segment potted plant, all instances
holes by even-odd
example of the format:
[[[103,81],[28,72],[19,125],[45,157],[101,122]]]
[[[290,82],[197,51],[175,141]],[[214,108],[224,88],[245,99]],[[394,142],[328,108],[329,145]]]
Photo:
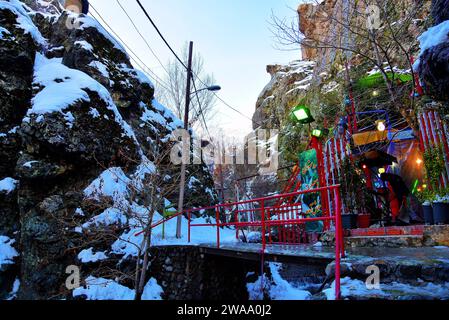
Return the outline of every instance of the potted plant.
[[[437,224],[449,224],[449,192],[446,192],[445,195],[441,196],[440,195],[436,196],[436,198],[433,203],[433,215],[434,223]]]
[[[432,204],[436,197],[435,198],[435,193],[427,189],[417,195],[417,196],[421,203],[423,208],[424,218],[426,224],[429,225],[434,225],[433,208]]]
[[[343,214],[342,217],[342,225],[343,229],[348,230],[357,228],[357,215],[353,214]]]

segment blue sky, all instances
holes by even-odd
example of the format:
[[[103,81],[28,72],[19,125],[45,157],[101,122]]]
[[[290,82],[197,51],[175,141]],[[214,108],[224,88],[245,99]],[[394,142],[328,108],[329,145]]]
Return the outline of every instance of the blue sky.
[[[194,41],[194,49],[200,52],[204,59],[206,71],[213,73],[222,90],[219,95],[230,104],[251,118],[254,111],[257,98],[259,94],[270,79],[266,71],[266,64],[283,63],[300,58],[300,51],[280,51],[273,48],[274,40],[269,29],[271,11],[280,16],[294,17],[296,8],[301,0],[140,0],[143,4],[175,51],[180,52],[185,42],[190,40]],[[115,0],[91,0],[92,5],[124,40],[157,75],[163,77],[164,71],[133,28]],[[167,62],[172,56],[138,7],[136,1],[126,0],[119,0],[133,18],[135,23],[143,33],[152,48],[163,63]],[[251,121],[245,118],[217,102],[217,113],[210,125],[211,131],[221,127],[228,136],[241,136],[247,134],[251,129]]]

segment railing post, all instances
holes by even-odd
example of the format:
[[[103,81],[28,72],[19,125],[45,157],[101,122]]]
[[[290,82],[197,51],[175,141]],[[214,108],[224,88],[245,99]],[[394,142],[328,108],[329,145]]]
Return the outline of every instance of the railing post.
[[[337,187],[336,202],[335,229],[335,238],[336,236],[335,243],[335,297],[339,301],[341,293],[340,272],[341,246],[342,242],[341,239],[342,235],[341,228],[341,204],[340,199],[339,190]]]
[[[219,250],[220,246],[220,215],[219,206],[216,206],[216,217],[217,233],[217,247]]]
[[[261,202],[261,210],[262,228],[262,249],[263,253],[265,252],[266,244],[266,229],[265,218],[266,220],[265,213],[265,204],[263,199]]]
[[[188,243],[192,242],[191,241],[191,212],[189,209],[188,216]]]

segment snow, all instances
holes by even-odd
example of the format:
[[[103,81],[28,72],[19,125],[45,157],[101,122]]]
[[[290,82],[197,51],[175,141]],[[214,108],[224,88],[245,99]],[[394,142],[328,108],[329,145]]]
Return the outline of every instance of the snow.
[[[212,225],[216,220],[212,218],[202,218],[192,219],[191,224],[211,224],[211,227],[192,227],[191,232],[191,242],[188,244],[188,221],[183,215],[182,220],[182,237],[179,239],[176,238],[176,218],[170,220],[165,223],[165,235],[163,238],[163,225],[161,224],[152,230],[152,235],[151,246],[158,246],[183,245],[194,245],[216,243],[217,233],[217,227]],[[112,246],[112,253],[124,255],[124,259],[130,256],[136,256],[138,252],[138,248],[141,244],[144,238],[144,234],[136,235],[142,231],[143,227],[141,224],[130,221],[131,229],[120,236],[120,237]],[[221,244],[238,242],[235,236],[235,229],[220,229],[220,240]],[[160,214],[156,213],[153,219],[154,223],[161,221],[162,217]]]
[[[87,229],[93,226],[97,227],[102,226],[108,226],[116,224],[122,225],[126,224],[128,220],[126,216],[121,212],[121,210],[114,208],[109,208],[105,210],[105,211],[89,220],[87,223],[83,224],[83,229]]]
[[[96,108],[92,108],[91,106],[89,113],[93,118],[99,118],[100,116],[100,114]]]
[[[25,10],[21,2],[17,0],[10,0],[9,2],[3,1],[0,2],[0,10],[4,9],[12,11],[17,17],[16,19],[17,23],[16,26],[24,31],[25,34],[30,34],[36,43],[44,47],[47,43],[46,39],[43,37],[38,29],[34,24],[29,16]]]
[[[34,83],[46,87],[36,95],[32,101],[33,105],[27,114],[42,114],[52,112],[59,112],[70,106],[76,101],[81,100],[89,102],[90,100],[89,96],[85,90],[86,89],[99,93],[100,97],[107,101],[109,94],[107,90],[101,85],[86,74],[78,70],[68,68],[55,59],[48,59],[39,53],[36,56],[34,75]],[[60,83],[55,81],[60,79]]]
[[[3,35],[5,34],[8,35],[11,33],[5,28],[0,26],[0,39],[3,39]]]
[[[430,28],[420,36],[418,38],[420,45],[420,56],[428,49],[441,43],[449,41],[449,20],[443,22],[436,26]],[[412,68],[416,71],[420,63],[419,57],[414,64]]]
[[[143,84],[147,84],[154,88],[154,85],[148,77],[141,71],[137,69],[132,70],[134,71],[137,76],[139,81]]]
[[[113,167],[106,170],[96,179],[84,190],[84,195],[88,198],[92,198],[98,200],[103,196],[111,196],[115,203],[122,203],[125,199],[128,194],[128,185],[131,181],[126,175],[121,168],[117,167]]]
[[[141,117],[140,119],[144,122],[156,122],[163,126],[167,125],[167,120],[160,114],[148,109],[149,108],[144,108],[144,112]]]
[[[94,253],[93,250],[93,248],[89,248],[82,251],[78,254],[78,258],[82,263],[86,263],[97,262],[99,261],[108,259],[108,256],[104,253],[106,252],[98,252]]]
[[[29,161],[25,163],[21,166],[28,168],[32,168],[33,164],[38,163],[38,161]]]
[[[0,192],[4,192],[7,194],[9,194],[15,190],[17,186],[18,182],[18,181],[11,178],[6,178],[2,180],[0,180]]]
[[[88,65],[98,70],[105,78],[109,78],[110,77],[109,74],[107,67],[102,63],[98,61],[93,61]]]
[[[0,269],[2,265],[6,265],[13,264],[13,259],[19,255],[18,253],[12,246],[15,242],[15,240],[11,239],[8,237],[4,236],[0,236]]]
[[[359,280],[354,280],[348,277],[341,279],[341,294],[343,299],[349,297],[360,297],[365,298],[372,296],[387,298],[393,294],[397,295],[399,292],[403,298],[414,296],[424,296],[439,299],[449,299],[449,283],[441,284],[427,283],[421,286],[417,285],[414,286],[407,284],[395,282],[380,285],[380,289],[368,289],[365,283]],[[328,300],[335,300],[335,281],[331,284],[331,288],[323,290],[326,295]]]
[[[75,20],[74,25],[80,24],[79,28],[77,29],[82,30],[84,30],[93,27],[91,28],[96,28],[101,34],[113,44],[115,48],[121,51],[127,55],[125,56],[128,56],[127,52],[121,44],[104,29],[104,27],[93,18],[89,16],[82,16],[72,13],[71,14]]]
[[[79,40],[81,41],[75,41],[74,46],[78,45],[85,49],[85,50],[90,51],[92,52],[94,49],[92,45],[88,42],[84,40]]]
[[[123,286],[112,280],[90,276],[86,280],[86,288],[82,287],[78,288],[73,291],[73,296],[77,297],[82,295],[86,296],[88,300],[134,300],[135,295],[135,291],[127,287]],[[156,279],[151,278],[146,285],[142,296],[142,300],[162,300],[161,296],[163,292],[162,288],[157,283]]]
[[[58,112],[63,113],[64,110],[78,101],[82,101],[91,102],[86,89],[98,93],[99,97],[106,102],[107,108],[113,112],[115,116],[115,121],[120,125],[127,136],[133,138],[136,143],[138,142],[132,129],[123,119],[106,88],[85,73],[75,69],[71,69],[62,64],[60,59],[48,59],[39,53],[36,56],[34,70],[34,84],[45,87],[32,99],[32,106],[28,111],[27,115],[35,114],[42,115],[47,113]]]
[[[282,266],[281,264],[277,263],[270,262],[269,265],[272,275],[272,282],[266,277],[261,277],[254,283],[248,283],[247,288],[249,295],[250,300],[262,300],[264,297],[262,290],[262,280],[263,282],[263,291],[267,292],[271,300],[307,300],[311,298],[310,292],[293,287],[291,284],[282,278],[279,272]]]
[[[165,117],[168,118],[173,119],[173,122],[166,124],[173,130],[175,130],[179,128],[183,128],[184,127],[184,123],[179,119],[167,108],[161,104],[155,99],[153,99],[152,102],[152,106],[157,110],[164,114]]]
[[[9,298],[8,296],[7,300],[12,300],[16,298],[17,296],[18,291],[20,287],[20,279],[18,278],[16,278],[13,284],[13,286],[12,290],[9,294]]]
[[[449,20],[443,22],[436,26],[430,28],[420,36],[418,38],[420,45],[421,50],[420,54],[422,54],[428,49],[439,44],[444,42],[449,41]]]

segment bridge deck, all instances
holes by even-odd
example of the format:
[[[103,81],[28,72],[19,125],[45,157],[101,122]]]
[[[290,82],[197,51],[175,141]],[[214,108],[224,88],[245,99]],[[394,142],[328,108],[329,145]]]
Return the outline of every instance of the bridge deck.
[[[366,263],[377,260],[390,261],[400,264],[414,265],[439,264],[449,265],[449,247],[431,247],[411,248],[359,247],[357,248],[346,248],[347,256],[343,261],[349,263]],[[264,257],[266,261],[280,262],[315,263],[323,264],[333,262],[335,255],[335,249],[328,247],[320,247],[305,245],[273,245],[267,247]],[[216,248],[216,244],[204,244],[198,245],[203,253],[250,260],[260,260],[262,246],[259,244],[253,244],[237,243],[235,244],[222,244],[220,249]]]
[[[333,261],[335,256],[335,249],[333,248],[316,247],[309,245],[270,245],[272,246],[267,246],[264,257],[266,261],[280,262],[289,263],[287,262],[306,263],[329,263]],[[222,244],[219,250],[215,244],[200,244],[201,251],[207,254],[217,255],[242,259],[259,261],[261,258],[262,244],[235,243],[237,244]]]

